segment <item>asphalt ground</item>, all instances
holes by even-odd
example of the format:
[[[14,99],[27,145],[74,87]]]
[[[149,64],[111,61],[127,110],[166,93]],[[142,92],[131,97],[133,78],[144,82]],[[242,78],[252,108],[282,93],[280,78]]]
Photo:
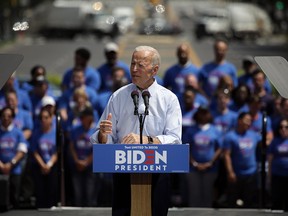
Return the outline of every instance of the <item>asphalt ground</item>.
[[[168,216],[192,216],[190,215],[197,216],[243,216],[241,215],[250,216],[265,216],[284,215],[288,215],[288,212],[266,210],[250,209],[220,209],[198,208],[173,208],[169,210]],[[111,208],[86,208],[64,207],[59,207],[50,209],[28,210],[11,210],[0,214],[2,216],[59,216],[57,215],[66,216],[108,216],[112,215]]]

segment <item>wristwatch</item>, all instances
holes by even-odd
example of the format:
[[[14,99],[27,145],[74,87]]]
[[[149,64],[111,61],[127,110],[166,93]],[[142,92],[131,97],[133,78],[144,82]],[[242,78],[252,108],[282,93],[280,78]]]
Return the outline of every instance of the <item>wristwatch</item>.
[[[153,144],[154,142],[153,138],[151,136],[147,136],[148,138],[148,144]]]
[[[15,158],[13,158],[10,163],[12,163],[10,164],[14,167],[15,166],[17,162]]]

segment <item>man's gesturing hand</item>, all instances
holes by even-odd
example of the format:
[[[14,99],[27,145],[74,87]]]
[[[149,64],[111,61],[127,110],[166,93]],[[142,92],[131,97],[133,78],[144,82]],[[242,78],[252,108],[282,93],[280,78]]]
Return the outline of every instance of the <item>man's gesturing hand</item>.
[[[102,120],[100,123],[99,129],[99,133],[98,138],[100,143],[106,143],[107,141],[107,136],[108,134],[112,134],[112,123],[111,118],[112,120],[112,115],[113,114],[109,113],[107,118],[106,120]]]

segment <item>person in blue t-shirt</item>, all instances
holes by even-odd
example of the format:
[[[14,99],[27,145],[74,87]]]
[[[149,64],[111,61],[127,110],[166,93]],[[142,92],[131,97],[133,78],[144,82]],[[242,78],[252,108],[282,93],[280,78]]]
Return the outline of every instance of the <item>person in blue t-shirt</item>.
[[[242,112],[247,111],[248,107],[248,103],[247,105],[248,99],[249,99],[251,94],[250,90],[248,86],[243,84],[240,84],[232,90],[231,98],[232,100],[230,104],[229,105],[229,109],[233,111],[238,113],[238,114]]]
[[[204,91],[208,97],[211,97],[213,93],[217,87],[219,82],[219,79],[224,75],[228,75],[232,78],[234,86],[235,87],[236,87],[238,83],[237,76],[237,71],[236,67],[225,59],[228,49],[228,45],[227,41],[221,39],[217,39],[214,44],[214,53],[215,57],[214,61],[209,62],[205,64],[200,68],[199,75],[199,81]]]
[[[129,82],[126,77],[125,75],[125,71],[123,68],[119,67],[114,67],[112,70],[112,85],[110,89],[99,94],[99,99],[97,104],[97,108],[99,115],[102,115],[102,113],[104,110],[112,93],[128,83]]]
[[[49,82],[46,80],[44,76],[38,76],[37,79],[37,81],[32,91],[30,91],[29,95],[32,105],[32,115],[34,123],[37,119],[41,109],[42,105],[42,101],[44,97],[49,96],[53,97],[54,101],[56,99],[52,93],[53,92],[48,91]]]
[[[252,92],[256,95],[261,99],[261,109],[266,111],[266,113],[270,116],[273,114],[274,110],[274,96],[265,89],[265,75],[263,71],[259,69],[256,69],[253,73],[252,78],[254,90],[250,92]]]
[[[40,112],[39,116],[40,122],[40,126],[33,131],[33,135],[31,139],[31,148],[30,150],[33,156],[33,162],[32,167],[35,186],[36,200],[36,208],[49,208],[57,204],[57,168],[56,164],[57,160],[56,135],[56,128],[54,123],[53,125],[53,115],[47,107],[43,107]]]
[[[277,132],[275,137],[272,142],[268,148],[267,158],[269,163],[268,176],[270,181],[271,189],[271,198],[272,204],[271,208],[274,210],[281,210],[288,211],[288,153],[288,119],[282,119],[279,123]]]
[[[88,99],[88,96],[83,88],[79,88],[75,90],[73,94],[73,106],[69,110],[68,112],[67,121],[63,121],[63,128],[66,133],[70,133],[72,128],[77,126],[81,125],[80,114],[82,111],[88,107],[93,109],[94,122],[97,123],[99,119],[99,115],[97,111],[98,110],[95,110],[91,103]]]
[[[15,91],[19,100],[18,101],[18,107],[28,111],[32,113],[32,105],[31,101],[27,92],[14,85],[16,77],[15,76],[15,72],[7,81],[3,87],[0,91],[0,109],[6,106],[7,106],[6,99],[6,92],[7,92],[11,90]]]
[[[250,114],[246,112],[243,112],[239,114],[237,122],[236,129],[231,131],[226,134],[223,140],[223,147],[224,151],[225,165],[227,172],[228,183],[227,188],[227,197],[228,207],[237,207],[237,200],[240,199],[243,201],[243,207],[248,208],[255,208],[257,203],[257,171],[256,150],[258,145],[261,140],[261,136],[257,133],[249,129],[252,123],[252,118]]]
[[[252,123],[250,129],[260,134],[261,135],[263,127],[263,116],[260,96],[252,94],[248,100],[248,110],[247,110],[251,115],[252,119]],[[271,123],[271,119],[268,115],[267,117],[266,130],[266,144],[267,146],[270,145],[274,135],[273,134]]]
[[[0,174],[9,175],[9,182],[10,188],[9,186],[10,196],[10,203],[12,206],[17,208],[19,203],[20,186],[21,182],[22,170],[21,161],[28,152],[28,145],[24,137],[22,132],[19,128],[15,127],[13,123],[13,119],[15,118],[15,114],[13,109],[9,107],[4,107],[0,113],[1,122],[0,123]]]
[[[247,85],[250,89],[252,92],[254,88],[253,80],[252,82],[253,72],[257,69],[257,65],[252,56],[249,55],[244,57],[242,61],[242,67],[244,74],[238,77],[238,84],[243,84]],[[272,93],[272,88],[270,83],[268,79],[265,78],[265,82],[264,87],[265,85],[265,89],[268,93]]]
[[[71,80],[72,84],[67,90],[63,92],[62,96],[59,98],[57,107],[60,112],[63,121],[66,121],[68,118],[68,114],[74,106],[75,105],[73,101],[73,95],[76,90],[76,89],[81,88],[85,91],[88,97],[88,99],[94,108],[96,109],[98,101],[98,95],[95,91],[95,90],[85,84],[85,76],[83,68],[74,68],[73,71]]]
[[[124,62],[118,59],[119,52],[119,48],[117,44],[113,42],[110,42],[105,45],[104,52],[106,62],[98,67],[97,70],[99,71],[101,78],[101,83],[100,92],[103,92],[111,90],[112,84],[113,83],[112,76],[112,71],[114,67],[121,67],[125,71],[125,75],[130,84],[131,79],[130,74],[130,69],[128,65]]]
[[[194,89],[191,87],[187,87],[181,97],[179,97],[179,101],[181,109],[182,115],[182,134],[184,134],[187,128],[188,128],[194,125],[195,124],[194,119],[193,117],[195,112],[197,111],[198,107],[195,106],[195,97],[196,97]]]
[[[33,90],[33,89],[37,83],[37,79],[39,76],[42,77],[46,78],[46,70],[44,66],[40,65],[35,65],[31,70],[30,72],[31,78],[29,81],[24,81],[26,82],[21,83],[20,88],[28,93]],[[52,89],[49,83],[48,84],[48,91],[51,91],[50,95],[51,93],[52,95]]]
[[[74,66],[66,71],[64,74],[62,81],[61,86],[63,92],[67,89],[71,87],[72,83],[72,80],[73,68],[77,67],[81,67],[84,68],[85,79],[85,83],[86,85],[91,87],[92,88],[97,92],[99,91],[101,84],[101,80],[99,72],[91,66],[87,65],[90,59],[91,54],[89,50],[85,48],[78,48],[75,52],[74,62]]]
[[[228,107],[229,102],[230,104],[230,96],[231,92],[227,89],[222,89],[224,90],[218,90],[216,98],[216,107],[217,107],[214,111],[214,109],[211,110],[214,121],[214,124],[219,131],[221,135],[223,138],[225,134],[231,130],[235,128],[238,116],[238,113],[231,111]]]
[[[12,91],[7,92],[6,95],[6,101],[8,106],[13,109],[15,113],[15,117],[13,121],[14,125],[21,130],[22,130],[24,137],[27,141],[29,140],[32,134],[33,126],[33,121],[31,113],[18,107],[18,99],[16,91],[10,90]]]
[[[76,206],[87,207],[96,206],[97,202],[99,187],[99,174],[94,174],[92,171],[92,164],[93,158],[92,147],[93,147],[89,137],[94,133],[96,129],[96,125],[94,121],[93,114],[93,109],[89,108],[85,108],[80,114],[81,123],[78,127],[73,128],[70,134],[70,153],[72,158],[71,171],[72,181],[72,185],[74,193],[74,205]]]
[[[183,143],[190,143],[190,172],[188,175],[188,182],[189,198],[188,205],[192,207],[212,207],[214,196],[214,185],[217,175],[217,161],[221,153],[222,146],[219,137],[220,136],[219,132],[213,124],[212,125],[213,120],[212,116],[210,112],[207,108],[199,107],[194,116],[195,125],[187,129],[183,135]]]
[[[169,89],[177,95],[183,93],[185,88],[185,77],[189,74],[194,74],[198,79],[199,68],[194,65],[190,62],[190,58],[189,54],[190,48],[187,44],[182,44],[177,47],[177,51],[176,53],[178,61],[178,62],[167,69],[164,74],[163,83],[164,87],[165,87]]]

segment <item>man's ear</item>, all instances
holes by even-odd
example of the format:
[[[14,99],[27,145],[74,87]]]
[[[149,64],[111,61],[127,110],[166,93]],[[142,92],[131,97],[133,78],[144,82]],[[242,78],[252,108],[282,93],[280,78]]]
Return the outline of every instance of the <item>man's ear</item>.
[[[155,65],[153,68],[153,76],[156,76],[159,69],[159,65]]]

